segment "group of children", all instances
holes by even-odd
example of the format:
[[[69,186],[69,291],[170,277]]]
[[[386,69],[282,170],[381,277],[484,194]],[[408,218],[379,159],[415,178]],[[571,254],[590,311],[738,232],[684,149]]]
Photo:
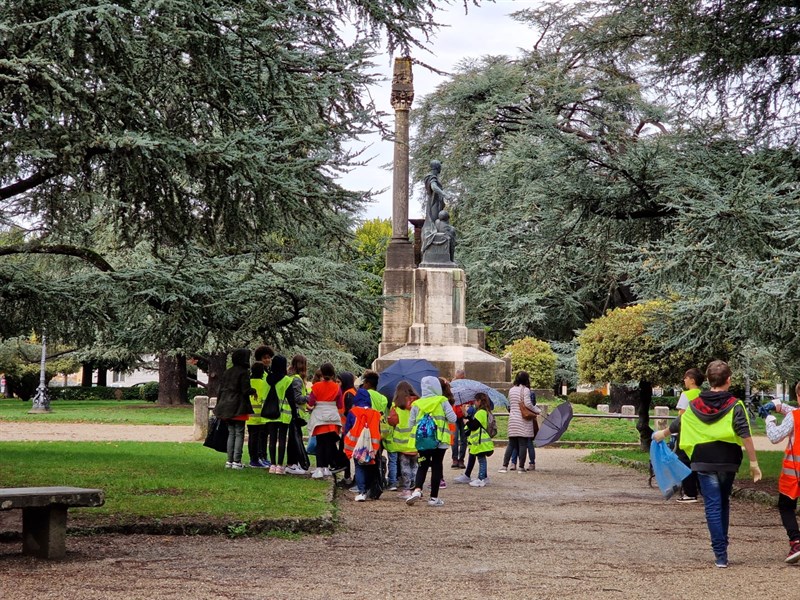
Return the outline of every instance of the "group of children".
[[[248,432],[249,467],[264,469],[273,474],[307,475],[310,468],[305,450],[316,455],[316,467],[310,475],[317,480],[343,471],[343,483],[353,486],[358,502],[380,497],[383,490],[398,491],[401,498],[411,505],[420,499],[428,470],[432,472],[429,505],[440,506],[444,503],[437,494],[445,486],[442,463],[446,451],[463,433],[470,453],[467,465],[454,459],[454,467],[466,469],[455,481],[482,488],[488,482],[486,458],[493,453],[496,430],[490,398],[485,394],[476,394],[474,401],[461,405],[456,416],[453,397],[447,380],[433,377],[423,378],[420,395],[408,382],[402,381],[397,385],[392,402],[378,391],[379,375],[373,371],[364,372],[360,386],[356,388],[353,373],[336,371],[330,363],[323,364],[314,376],[310,388],[306,385],[307,361],[303,355],[295,355],[290,363],[267,346],[260,346],[254,353],[255,362],[249,366],[249,349],[238,349],[232,353],[232,367],[223,374],[214,415],[228,423],[227,469],[242,469],[245,424]],[[434,442],[419,442],[429,422],[434,424]],[[307,424],[308,448],[302,448],[302,427]],[[478,466],[477,478],[471,478],[476,462]]]

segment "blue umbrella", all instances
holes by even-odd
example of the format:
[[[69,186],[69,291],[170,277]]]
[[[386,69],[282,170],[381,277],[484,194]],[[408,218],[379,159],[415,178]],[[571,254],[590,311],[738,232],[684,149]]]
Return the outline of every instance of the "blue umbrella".
[[[450,382],[451,390],[455,399],[455,405],[459,405],[471,402],[475,400],[475,394],[481,392],[487,394],[495,407],[500,406],[507,408],[509,404],[505,395],[491,387],[477,380],[465,379],[455,379]]]
[[[417,392],[421,394],[421,379],[426,376],[431,376],[438,377],[439,373],[438,369],[425,359],[400,359],[379,374],[379,382],[378,391],[387,397],[391,401],[394,395],[397,384],[401,381],[408,381]]]

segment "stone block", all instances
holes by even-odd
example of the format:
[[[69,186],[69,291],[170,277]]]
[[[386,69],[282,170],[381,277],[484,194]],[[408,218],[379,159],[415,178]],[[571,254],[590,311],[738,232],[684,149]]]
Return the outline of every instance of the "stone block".
[[[623,405],[621,408],[621,414],[627,416],[636,416],[636,410],[635,406],[631,405]]]
[[[597,406],[597,410],[601,412],[608,413],[609,413],[609,405],[607,404],[598,404]]]
[[[654,422],[654,426],[656,430],[661,430],[666,429],[669,425],[669,419],[656,419]],[[669,407],[665,406],[655,406],[655,415],[660,416],[669,417]]]

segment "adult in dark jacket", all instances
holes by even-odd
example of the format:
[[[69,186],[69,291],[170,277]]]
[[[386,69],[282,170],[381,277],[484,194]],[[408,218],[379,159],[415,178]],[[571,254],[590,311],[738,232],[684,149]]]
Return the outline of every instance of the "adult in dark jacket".
[[[249,363],[250,359],[250,350],[245,348],[235,350],[232,354],[232,366],[223,373],[220,384],[220,388],[217,403],[214,409],[214,414],[228,423],[227,461],[225,468],[243,469],[241,461],[243,450],[245,423],[253,411],[250,399],[251,392]]]

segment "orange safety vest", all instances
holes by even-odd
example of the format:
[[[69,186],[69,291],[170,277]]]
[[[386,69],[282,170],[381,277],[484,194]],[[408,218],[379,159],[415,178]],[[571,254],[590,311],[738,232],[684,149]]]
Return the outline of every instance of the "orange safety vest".
[[[794,430],[791,443],[787,446],[783,462],[782,471],[779,478],[778,487],[779,492],[792,499],[797,499],[800,495],[800,415],[800,411],[793,411]]]
[[[370,434],[372,447],[376,455],[379,451],[381,439],[380,427],[381,413],[375,409],[355,406],[350,410],[355,418],[355,423],[345,436],[344,443],[344,451],[348,459],[352,459],[354,449],[364,427],[368,427]],[[374,460],[368,464],[376,464]]]

